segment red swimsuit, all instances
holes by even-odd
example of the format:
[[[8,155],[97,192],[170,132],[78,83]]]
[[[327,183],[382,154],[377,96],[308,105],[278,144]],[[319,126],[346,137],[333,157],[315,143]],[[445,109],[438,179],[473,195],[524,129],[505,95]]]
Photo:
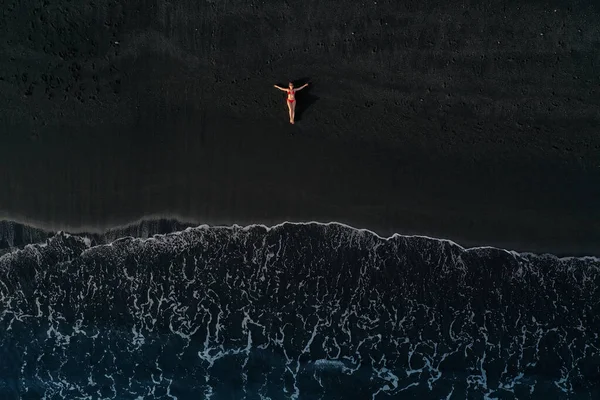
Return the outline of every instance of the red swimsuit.
[[[288,93],[287,102],[291,102],[290,103],[295,101],[294,94],[293,90],[288,89],[287,92]]]

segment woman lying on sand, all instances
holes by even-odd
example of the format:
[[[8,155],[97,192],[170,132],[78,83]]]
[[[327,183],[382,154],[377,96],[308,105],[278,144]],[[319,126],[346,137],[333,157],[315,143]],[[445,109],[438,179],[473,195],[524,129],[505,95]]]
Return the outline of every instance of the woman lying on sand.
[[[280,90],[287,92],[287,104],[289,112],[290,122],[292,124],[294,124],[295,110],[296,105],[295,96],[295,92],[301,90],[307,86],[308,86],[308,82],[302,86],[298,88],[294,88],[293,82],[290,82],[288,88],[284,88],[274,84],[274,87]]]

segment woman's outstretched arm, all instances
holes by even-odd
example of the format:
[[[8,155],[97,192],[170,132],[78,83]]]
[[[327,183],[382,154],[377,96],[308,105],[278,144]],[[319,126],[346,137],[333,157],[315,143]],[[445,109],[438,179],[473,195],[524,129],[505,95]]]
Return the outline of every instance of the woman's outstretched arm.
[[[286,91],[286,89],[275,84],[274,87],[280,90],[285,91]]]
[[[310,84],[306,83],[305,84],[295,90],[296,91],[297,91],[301,90],[309,85]]]

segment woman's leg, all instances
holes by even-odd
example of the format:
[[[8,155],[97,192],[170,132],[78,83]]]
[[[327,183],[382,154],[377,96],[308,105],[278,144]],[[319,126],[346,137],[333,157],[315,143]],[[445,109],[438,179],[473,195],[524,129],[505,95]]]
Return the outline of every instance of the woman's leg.
[[[291,103],[291,122],[294,123],[295,117],[295,113],[296,101],[295,101]]]
[[[287,104],[289,113],[290,123],[293,123],[293,106],[294,102],[289,102],[288,100]]]

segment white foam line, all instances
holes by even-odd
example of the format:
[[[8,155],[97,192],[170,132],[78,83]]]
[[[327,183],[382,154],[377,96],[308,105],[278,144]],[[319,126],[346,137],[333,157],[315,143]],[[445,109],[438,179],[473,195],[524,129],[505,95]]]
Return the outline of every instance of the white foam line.
[[[600,262],[600,257],[596,256],[573,256],[559,257],[550,253],[519,252],[491,246],[464,247],[457,243],[449,239],[431,237],[423,235],[406,235],[395,233],[390,236],[383,236],[369,229],[363,228],[358,228],[342,222],[332,221],[328,222],[312,221],[303,222],[285,221],[269,226],[262,223],[257,223],[245,225],[231,224],[233,225],[213,224],[199,224],[192,229],[212,229],[214,228],[231,230],[236,229],[241,229],[245,231],[258,227],[266,229],[268,231],[281,228],[287,225],[300,226],[309,226],[313,225],[330,227],[335,226],[346,228],[361,233],[369,234],[382,240],[389,241],[405,238],[417,238],[440,242],[445,242],[460,249],[465,252],[484,250],[491,250],[502,251],[514,256],[525,256],[529,255],[537,257],[541,256],[554,259],[558,261],[580,260],[585,261],[593,261]],[[4,220],[20,224],[24,224],[33,228],[58,232],[71,232],[76,235],[85,233],[102,235],[130,228],[143,223],[151,223],[160,220],[164,220],[175,221],[180,224],[185,225],[189,225],[197,223],[189,219],[175,215],[151,214],[128,223],[116,225],[110,227],[102,228],[85,227],[56,229],[45,224],[40,224],[24,219],[4,219]],[[131,236],[125,236],[119,239],[130,237],[135,239],[146,240],[142,238],[138,238]],[[176,234],[180,232],[173,232],[166,235]],[[0,221],[3,217],[0,213]],[[186,228],[185,231],[192,228]]]
[[[560,261],[576,260],[595,261],[600,262],[600,257],[590,256],[574,257],[576,256],[559,257],[549,253],[542,253],[538,254],[530,252],[520,252],[489,246],[465,247],[449,239],[437,238],[421,235],[406,235],[395,233],[390,236],[383,236],[375,232],[365,228],[357,228],[347,224],[333,221],[324,223],[318,221],[298,222],[286,221],[272,226],[268,226],[260,223],[243,226],[236,224],[230,226],[201,224],[194,228],[188,228],[185,230],[194,229],[225,229],[229,230],[240,229],[244,231],[249,231],[254,228],[258,227],[263,228],[269,231],[283,228],[287,225],[300,226],[309,226],[313,225],[330,227],[335,226],[346,228],[357,232],[374,236],[385,241],[391,241],[399,239],[405,239],[416,238],[425,239],[436,242],[444,242],[457,247],[464,252],[468,252],[482,250],[493,250],[502,251],[516,257],[525,255],[529,255],[537,257],[541,256],[551,258]],[[177,234],[177,231],[172,234]]]

